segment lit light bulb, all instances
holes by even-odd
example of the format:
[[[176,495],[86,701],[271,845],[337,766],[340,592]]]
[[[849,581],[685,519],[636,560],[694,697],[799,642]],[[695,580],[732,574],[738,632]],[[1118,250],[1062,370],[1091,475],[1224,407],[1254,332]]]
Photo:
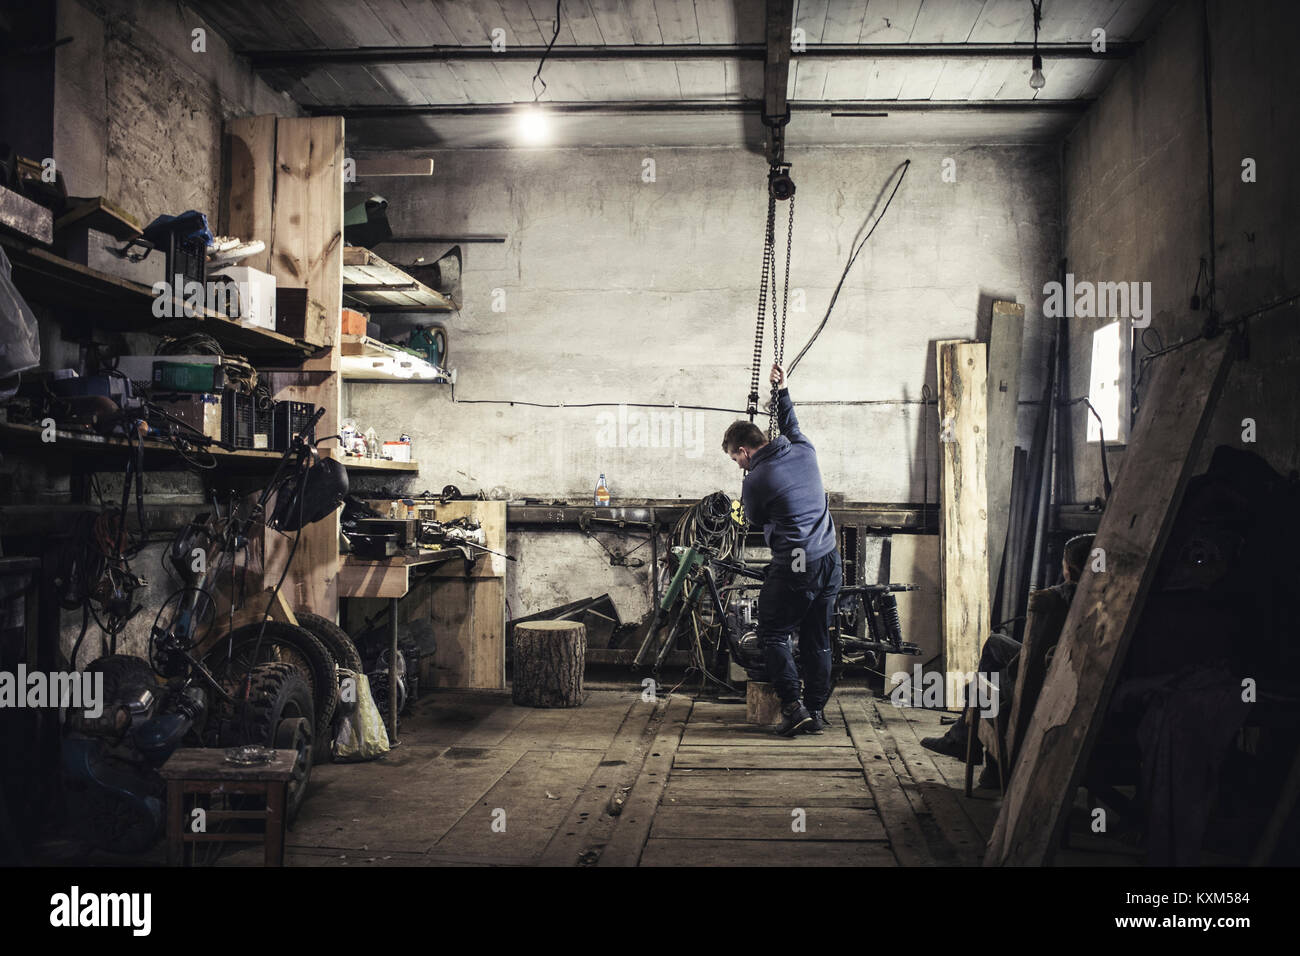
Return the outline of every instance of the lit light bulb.
[[[1044,88],[1046,83],[1044,75],[1042,71],[1042,59],[1040,54],[1034,53],[1032,63],[1032,72],[1030,78],[1030,85],[1033,89],[1038,90]]]
[[[534,104],[527,107],[519,113],[518,126],[520,137],[524,142],[532,144],[539,144],[547,140],[549,128],[548,120],[542,108]]]

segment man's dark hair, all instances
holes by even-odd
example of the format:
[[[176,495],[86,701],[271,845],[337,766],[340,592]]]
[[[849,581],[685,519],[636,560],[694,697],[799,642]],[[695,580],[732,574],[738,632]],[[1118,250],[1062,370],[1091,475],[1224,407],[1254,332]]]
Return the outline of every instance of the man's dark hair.
[[[759,448],[767,442],[767,437],[753,422],[738,420],[728,427],[724,435],[722,446],[725,453],[730,454],[742,447],[752,448]]]
[[[1065,544],[1063,554],[1064,563],[1070,570],[1075,581],[1079,580],[1084,566],[1090,554],[1095,535],[1087,534],[1071,538]]]

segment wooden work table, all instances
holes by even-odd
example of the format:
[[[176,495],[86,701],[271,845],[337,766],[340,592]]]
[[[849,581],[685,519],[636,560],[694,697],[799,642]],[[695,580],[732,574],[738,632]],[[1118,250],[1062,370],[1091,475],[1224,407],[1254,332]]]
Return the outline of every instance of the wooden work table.
[[[422,686],[493,689],[505,689],[505,605],[507,560],[500,554],[482,553],[471,563],[459,547],[437,549],[429,548],[384,559],[368,560],[349,555],[342,560],[338,576],[338,591],[341,602],[342,624],[350,632],[360,624],[355,615],[375,614],[378,601],[388,601],[389,635],[394,651],[401,628],[428,621],[439,643],[435,657],[421,659]],[[506,507],[504,501],[461,501],[419,503],[420,518],[448,522],[465,516],[477,520],[484,530],[486,547],[503,554],[506,550]],[[388,501],[367,502],[378,510],[387,511]],[[394,686],[389,700],[397,699]]]

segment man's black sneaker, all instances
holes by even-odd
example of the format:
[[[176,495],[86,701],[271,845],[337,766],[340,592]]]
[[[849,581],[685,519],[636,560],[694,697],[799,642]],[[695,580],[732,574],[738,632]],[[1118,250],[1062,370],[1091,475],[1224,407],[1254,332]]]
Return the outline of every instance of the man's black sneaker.
[[[965,759],[967,747],[966,735],[963,724],[954,723],[953,727],[945,735],[923,738],[921,742],[922,746],[934,752],[960,759]]]
[[[825,728],[833,727],[833,724],[827,717],[824,709],[819,709],[812,712],[814,716],[821,724]]]
[[[812,719],[810,723],[803,728],[802,733],[813,735],[822,735],[826,725],[822,717],[821,712],[809,710]]]
[[[801,702],[782,706],[783,721],[775,730],[776,735],[788,737],[794,737],[812,723],[813,719],[811,715]]]

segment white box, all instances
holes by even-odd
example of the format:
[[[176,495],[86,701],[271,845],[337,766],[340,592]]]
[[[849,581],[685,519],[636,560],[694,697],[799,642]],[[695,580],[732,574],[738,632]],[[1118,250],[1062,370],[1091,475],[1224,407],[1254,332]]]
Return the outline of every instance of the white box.
[[[235,283],[239,293],[232,299],[231,317],[239,320],[242,325],[276,330],[276,276],[245,266],[228,266],[210,276],[210,281],[226,281]]]
[[[393,442],[387,441],[383,443],[383,455],[393,461],[398,462],[411,462],[411,444],[408,442]]]

